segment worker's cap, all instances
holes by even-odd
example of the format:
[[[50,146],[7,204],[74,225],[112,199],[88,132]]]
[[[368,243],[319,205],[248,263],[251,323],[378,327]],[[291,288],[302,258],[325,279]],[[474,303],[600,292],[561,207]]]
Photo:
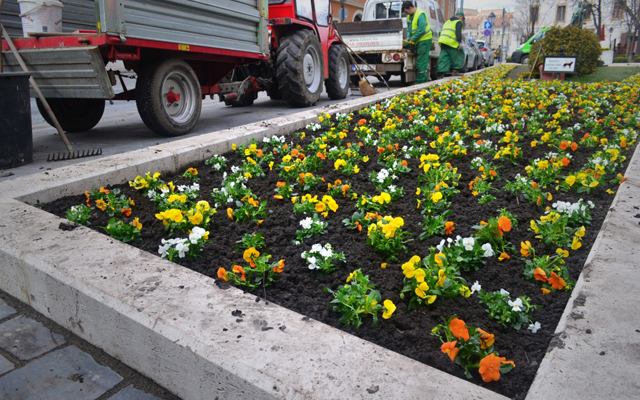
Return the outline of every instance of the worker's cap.
[[[462,17],[462,19],[465,19],[465,15],[463,11],[458,11],[454,14],[457,15],[458,15]]]

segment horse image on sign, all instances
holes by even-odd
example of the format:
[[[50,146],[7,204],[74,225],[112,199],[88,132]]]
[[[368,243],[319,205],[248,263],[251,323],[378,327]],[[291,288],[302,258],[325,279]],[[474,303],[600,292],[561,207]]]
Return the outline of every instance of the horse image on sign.
[[[577,57],[546,56],[545,55],[543,66],[543,72],[568,73],[575,73],[576,71]]]

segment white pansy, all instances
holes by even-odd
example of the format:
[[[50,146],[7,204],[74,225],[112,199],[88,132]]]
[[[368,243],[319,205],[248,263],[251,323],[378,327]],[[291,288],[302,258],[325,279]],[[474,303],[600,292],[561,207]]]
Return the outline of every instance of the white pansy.
[[[326,259],[327,258],[332,256],[333,254],[332,249],[330,244],[326,244],[319,252],[322,257]]]
[[[510,293],[507,291],[503,289],[500,289],[500,294],[503,296],[509,296]]]
[[[508,303],[512,308],[512,311],[516,311],[518,312],[522,311],[522,306],[523,306],[521,298],[517,298],[515,301],[509,300]]]
[[[469,251],[473,250],[474,245],[475,243],[475,239],[472,237],[462,238],[462,243],[465,249],[465,250]]]
[[[311,249],[310,252],[319,252],[323,249],[321,245],[319,244],[314,244]]]
[[[528,327],[529,331],[530,329],[532,333],[536,333],[540,328],[541,330],[541,325],[540,323],[536,321],[534,324],[530,324]]]
[[[303,229],[310,229],[313,222],[314,222],[311,217],[308,217],[300,221],[300,226],[301,225]]]
[[[480,292],[481,288],[481,286],[478,281],[475,281],[473,285],[471,287],[471,294],[475,293],[476,292]]]
[[[490,243],[487,243],[482,246],[482,250],[484,251],[484,257],[492,257],[494,254],[494,252]]]

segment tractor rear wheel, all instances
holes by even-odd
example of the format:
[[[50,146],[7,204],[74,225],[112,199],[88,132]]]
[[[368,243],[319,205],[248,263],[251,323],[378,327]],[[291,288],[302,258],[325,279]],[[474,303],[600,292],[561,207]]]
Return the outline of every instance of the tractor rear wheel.
[[[345,99],[349,89],[349,77],[350,73],[349,68],[349,56],[345,47],[341,45],[333,45],[329,51],[329,76],[325,81],[326,92],[331,100]]]
[[[324,74],[323,55],[319,40],[311,30],[300,30],[283,37],[277,50],[276,63],[276,73],[280,92],[285,100],[293,107],[305,107],[313,105],[319,100],[323,87],[322,83]]]
[[[147,127],[157,134],[164,136],[179,136],[189,133],[196,125],[200,116],[202,104],[201,88],[197,76],[189,64],[182,60],[176,59],[166,59],[150,66],[140,72],[136,85],[136,103],[140,116]]]
[[[63,130],[70,133],[87,131],[93,128],[100,120],[103,115],[105,107],[105,99],[99,99],[61,98],[48,98],[47,102]],[[36,98],[36,104],[40,113],[47,123],[54,127],[54,124],[41,101]]]

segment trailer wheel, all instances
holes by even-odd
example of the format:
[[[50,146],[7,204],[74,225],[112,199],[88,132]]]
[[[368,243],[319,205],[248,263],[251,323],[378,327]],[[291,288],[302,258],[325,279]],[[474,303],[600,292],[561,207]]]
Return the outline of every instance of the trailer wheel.
[[[189,133],[197,124],[201,112],[202,100],[200,84],[194,71],[185,61],[176,59],[167,59],[151,66],[141,71],[136,84],[136,103],[140,116],[147,127],[154,132],[163,136],[179,136]]]
[[[345,99],[349,89],[349,77],[350,73],[349,68],[349,56],[345,47],[341,45],[333,45],[329,51],[329,76],[325,81],[326,92],[331,100]]]
[[[304,107],[313,105],[318,101],[323,88],[322,84],[324,75],[323,56],[320,43],[312,31],[308,30],[299,30],[288,35],[283,38],[277,51],[276,62],[276,72],[280,91],[283,97],[292,107]]]
[[[100,120],[103,115],[105,107],[105,99],[87,99],[65,98],[49,98],[47,101],[63,130],[70,133],[87,131],[93,128]],[[36,98],[36,103],[38,110],[42,116],[49,125],[54,126],[53,122],[46,111],[44,106],[40,100]]]
[[[529,57],[530,56],[526,55],[521,59],[521,64],[526,65],[528,65],[529,61]]]

